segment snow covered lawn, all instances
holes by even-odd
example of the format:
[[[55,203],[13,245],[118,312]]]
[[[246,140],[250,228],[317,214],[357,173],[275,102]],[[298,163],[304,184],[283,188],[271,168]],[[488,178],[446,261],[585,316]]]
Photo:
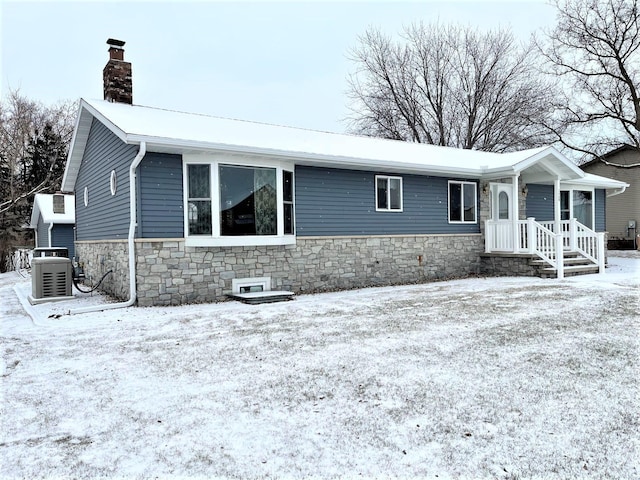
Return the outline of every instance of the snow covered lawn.
[[[0,420],[0,478],[74,477],[181,478],[329,478],[333,477],[474,478],[524,479],[529,478],[639,478],[639,449],[640,255],[629,251],[624,258],[611,252],[609,273],[557,281],[528,278],[489,278],[301,296],[292,302],[254,306],[235,303],[158,308],[133,308],[73,316],[62,315],[67,309],[106,301],[101,296],[85,296],[71,302],[33,306],[28,316],[21,302],[30,291],[30,282],[13,273],[0,275],[1,395]]]

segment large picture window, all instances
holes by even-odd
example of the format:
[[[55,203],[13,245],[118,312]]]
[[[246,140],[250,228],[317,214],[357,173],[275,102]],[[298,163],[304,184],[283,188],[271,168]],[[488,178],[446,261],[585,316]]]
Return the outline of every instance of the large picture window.
[[[375,177],[376,185],[376,211],[402,211],[402,177],[377,176]]]
[[[472,182],[449,181],[449,223],[477,223],[477,184]]]
[[[235,164],[225,163],[222,155],[219,162],[215,156],[205,158],[193,155],[193,160],[187,157],[185,171],[185,194],[187,206],[185,214],[186,239],[187,245],[199,246],[214,245],[258,245],[295,243],[294,208],[294,173],[281,167],[285,162],[265,162],[265,165]]]
[[[219,169],[220,213],[220,231],[222,236],[255,235],[275,235],[277,231],[277,202],[276,169],[272,168],[258,168],[221,165]]]

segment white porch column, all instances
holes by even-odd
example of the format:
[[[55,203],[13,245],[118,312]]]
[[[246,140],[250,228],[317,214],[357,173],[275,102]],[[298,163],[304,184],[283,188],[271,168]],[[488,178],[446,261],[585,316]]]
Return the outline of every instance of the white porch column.
[[[561,215],[561,202],[560,177],[556,177],[554,181],[554,217],[555,229],[554,233],[558,234],[562,234]]]
[[[519,218],[519,174],[512,176],[513,195],[511,195],[512,199],[512,206],[511,210],[513,213],[512,217],[513,227],[513,251],[517,253],[520,249],[520,243]]]

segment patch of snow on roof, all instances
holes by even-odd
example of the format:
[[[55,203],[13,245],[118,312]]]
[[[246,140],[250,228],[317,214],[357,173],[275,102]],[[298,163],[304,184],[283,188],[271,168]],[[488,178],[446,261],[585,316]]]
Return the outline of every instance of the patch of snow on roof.
[[[439,146],[385,139],[324,132],[188,113],[141,106],[135,106],[97,100],[85,101],[88,105],[120,131],[131,142],[145,141],[162,145],[180,145],[184,147],[222,149],[297,157],[312,160],[342,160],[346,163],[351,163],[374,166],[382,165],[391,167],[424,169],[428,167],[445,170],[460,170],[472,174],[480,175],[484,169],[508,168],[538,153],[546,148],[504,154]]]
[[[53,213],[53,194],[36,194],[34,200],[34,212],[39,212],[42,218],[44,223],[71,224],[75,223],[75,204],[74,195],[64,194],[59,194],[64,196],[64,213]],[[37,225],[37,219],[32,217],[32,229]],[[33,225],[34,220],[36,225]]]

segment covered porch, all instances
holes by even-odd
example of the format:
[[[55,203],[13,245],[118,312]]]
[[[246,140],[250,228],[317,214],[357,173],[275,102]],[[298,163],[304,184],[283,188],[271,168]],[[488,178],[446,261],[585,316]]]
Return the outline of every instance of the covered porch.
[[[627,184],[584,173],[553,149],[549,149],[514,166],[507,175],[503,168],[489,173],[483,179],[481,198],[484,204],[482,229],[485,237],[485,254],[531,257],[544,266],[544,271],[562,279],[566,274],[604,272],[606,263],[604,221],[604,205],[606,197],[621,193]],[[537,195],[530,195],[530,188]]]

